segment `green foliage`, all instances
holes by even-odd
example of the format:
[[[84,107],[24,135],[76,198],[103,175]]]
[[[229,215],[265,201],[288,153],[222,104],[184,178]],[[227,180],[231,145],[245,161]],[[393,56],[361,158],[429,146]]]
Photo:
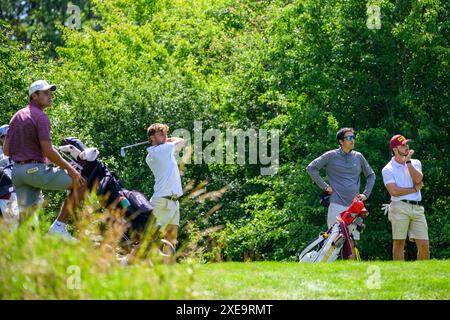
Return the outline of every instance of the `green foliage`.
[[[364,3],[335,1],[297,1],[281,9],[280,17],[273,20],[261,36],[265,40],[254,54],[262,66],[254,72],[270,80],[260,87],[260,95],[277,93],[278,98],[272,104],[281,106],[276,109],[287,116],[281,125],[284,133],[281,154],[283,166],[276,177],[265,178],[272,181],[283,181],[288,187],[280,188],[281,183],[268,183],[264,194],[284,198],[284,204],[277,209],[286,212],[299,212],[290,224],[290,236],[299,251],[320,223],[324,227],[326,213],[318,207],[318,191],[304,171],[310,161],[331,148],[337,148],[334,138],[337,127],[352,126],[358,133],[357,148],[369,161],[377,175],[376,185],[367,205],[372,214],[366,220],[367,228],[360,245],[365,259],[390,259],[390,225],[379,209],[389,199],[382,182],[381,169],[389,160],[388,140],[394,133],[402,133],[416,140],[413,146],[423,164],[426,186],[423,192],[425,206],[429,223],[433,257],[448,257],[448,209],[434,210],[437,198],[448,199],[440,203],[447,203],[449,198],[448,179],[437,172],[446,172],[449,161],[447,149],[449,140],[448,73],[445,69],[448,64],[448,6],[441,2],[427,2],[420,5],[399,1],[394,4],[381,1],[382,27],[379,31],[366,28],[366,7]],[[254,220],[243,219],[245,226],[235,233],[240,236],[247,234],[241,242],[246,246],[265,237],[265,232],[257,236],[251,231],[253,226],[260,228],[260,216],[267,206],[261,205],[253,212]],[[291,257],[292,242],[284,246],[284,257]],[[252,113],[252,120],[260,114],[268,116],[256,108]],[[277,241],[267,253],[277,252]],[[255,243],[253,250],[258,253],[260,249]],[[266,227],[271,225],[266,214]],[[250,202],[254,196],[249,196],[245,201]],[[234,240],[232,248],[239,248]],[[287,227],[283,226],[278,231],[283,231]],[[297,196],[295,202],[289,199]],[[424,70],[425,65],[433,66]],[[290,175],[294,171],[295,179]],[[252,89],[247,83],[245,87]]]
[[[58,85],[54,106],[48,110],[52,123],[54,145],[64,136],[77,136],[88,146],[96,146],[105,160],[129,188],[151,195],[153,178],[145,162],[145,148],[129,150],[126,158],[119,157],[120,146],[146,140],[146,129],[152,122],[167,122],[172,130],[183,128],[193,132],[194,120],[203,121],[203,128],[280,129],[280,168],[275,176],[260,176],[258,165],[185,165],[183,183],[207,181],[205,193],[229,186],[229,190],[220,199],[221,208],[211,212],[215,201],[189,201],[182,204],[182,227],[193,222],[202,230],[218,226],[225,227],[204,237],[205,258],[219,260],[269,259],[294,260],[303,246],[325,228],[326,212],[318,203],[319,191],[305,171],[309,162],[329,149],[336,148],[335,134],[339,127],[354,127],[357,132],[356,150],[362,152],[375,171],[377,178],[374,190],[367,204],[370,212],[360,246],[364,259],[391,259],[390,224],[379,208],[390,199],[382,183],[381,170],[390,158],[388,142],[392,134],[401,133],[414,139],[412,146],[423,165],[426,186],[422,191],[429,227],[432,258],[448,258],[450,198],[449,118],[449,4],[444,1],[378,1],[381,11],[381,29],[369,30],[366,25],[368,3],[336,0],[260,1],[203,0],[199,1],[157,0],[153,1],[113,0],[85,2],[99,22],[83,23],[83,29],[78,31],[60,26],[62,41],[57,43],[55,59],[47,59],[45,41],[38,41],[27,50],[21,41],[11,40],[11,28],[4,20],[1,27],[9,31],[1,35],[1,119],[4,123],[27,102],[26,91],[33,79],[45,78]],[[50,195],[50,214],[54,214],[61,200],[59,196]],[[181,242],[189,238],[188,231],[181,228]]]
[[[63,39],[61,35],[60,26],[65,24],[69,20],[72,13],[67,6],[71,3],[80,9],[80,18],[81,26],[86,25],[94,25],[96,26],[92,9],[92,4],[90,0],[79,0],[71,2],[64,0],[15,0],[13,1],[2,1],[0,4],[0,19],[8,23],[12,28],[14,38],[35,49],[38,41],[40,46],[44,45],[50,49],[45,53],[49,57],[55,56],[55,48],[64,44]]]
[[[3,21],[0,21],[0,77],[2,80],[0,86],[2,93],[0,96],[0,103],[2,110],[0,117],[2,123],[8,123],[10,119],[18,109],[27,103],[27,94],[29,86],[33,80],[37,75],[44,76],[48,76],[47,66],[44,62],[44,55],[45,48],[39,47],[39,42],[36,40],[36,50],[27,50],[23,44],[11,39],[12,35],[11,27]]]

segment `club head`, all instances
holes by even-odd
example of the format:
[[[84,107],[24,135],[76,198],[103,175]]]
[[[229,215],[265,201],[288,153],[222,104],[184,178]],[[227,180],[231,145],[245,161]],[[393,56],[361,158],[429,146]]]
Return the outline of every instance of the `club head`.
[[[125,157],[126,151],[125,153],[125,149],[123,146],[120,151],[120,155],[123,157]]]

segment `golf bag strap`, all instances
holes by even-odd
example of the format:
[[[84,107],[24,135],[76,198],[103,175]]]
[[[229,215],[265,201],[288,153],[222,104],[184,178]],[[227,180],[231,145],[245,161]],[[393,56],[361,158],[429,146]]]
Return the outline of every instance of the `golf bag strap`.
[[[88,187],[89,186],[91,186],[92,181],[93,183],[93,179],[94,179],[97,172],[100,166],[100,163],[97,163],[94,169],[89,176],[87,180]]]
[[[341,255],[342,259],[348,259],[349,256],[353,255],[353,250],[350,241],[350,234],[347,226],[345,222],[341,220],[339,221],[341,232],[345,238],[345,242],[344,243],[341,251]]]
[[[319,237],[308,245],[300,254],[300,259],[302,259],[302,257],[317,245],[322,241],[324,240],[324,239],[323,235],[319,235]]]

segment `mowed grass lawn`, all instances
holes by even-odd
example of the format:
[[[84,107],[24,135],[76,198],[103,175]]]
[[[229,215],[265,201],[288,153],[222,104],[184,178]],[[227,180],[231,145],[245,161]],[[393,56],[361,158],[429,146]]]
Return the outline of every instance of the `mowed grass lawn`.
[[[359,262],[339,261],[328,264],[308,264],[275,262],[221,263],[198,265],[194,268],[195,272],[193,288],[193,294],[196,299],[390,299],[450,299],[450,260],[431,260],[423,262]]]
[[[178,264],[166,265],[159,262],[159,255],[137,261],[128,267],[118,262],[113,242],[109,242],[106,236],[100,247],[93,246],[89,237],[81,237],[78,242],[67,242],[37,229],[33,231],[27,223],[13,233],[0,225],[0,299],[143,299],[168,300],[191,299],[223,300],[230,299],[389,299],[450,299],[450,260],[437,260],[409,262],[375,261],[361,262],[339,261],[327,264],[316,264],[289,262],[230,262],[202,264],[190,257]]]

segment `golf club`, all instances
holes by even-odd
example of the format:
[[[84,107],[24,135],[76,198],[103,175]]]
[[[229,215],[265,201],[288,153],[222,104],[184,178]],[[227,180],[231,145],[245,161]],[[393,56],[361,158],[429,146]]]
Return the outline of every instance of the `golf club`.
[[[126,153],[125,149],[138,146],[146,144],[147,144],[151,143],[149,141],[146,141],[142,142],[126,146],[122,147],[121,147],[120,151],[120,155],[123,157],[125,157]]]

